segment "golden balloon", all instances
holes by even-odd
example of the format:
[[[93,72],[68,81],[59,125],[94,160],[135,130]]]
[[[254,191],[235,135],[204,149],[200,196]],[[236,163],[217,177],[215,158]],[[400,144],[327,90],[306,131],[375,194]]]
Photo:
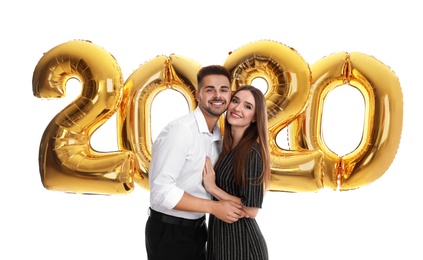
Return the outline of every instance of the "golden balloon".
[[[147,62],[134,71],[126,81],[124,87],[124,95],[123,102],[118,112],[118,125],[119,147],[123,149],[135,152],[138,163],[134,181],[144,188],[149,189],[148,176],[148,171],[151,158],[152,136],[151,125],[152,103],[155,97],[161,92],[167,89],[172,89],[182,94],[188,103],[190,112],[194,110],[196,106],[195,94],[197,82],[196,76],[201,66],[199,63],[179,55],[173,54],[169,56],[159,56]]]
[[[393,161],[399,145],[403,119],[403,105],[401,87],[398,79],[392,70],[374,57],[355,52],[351,53],[339,52],[323,58],[311,66],[313,78],[312,95],[308,106],[303,115],[297,118],[290,127],[290,142],[295,149],[309,149],[322,151],[324,155],[324,165],[325,169],[324,178],[325,187],[342,190],[355,189],[367,185],[381,177]],[[336,87],[347,84],[361,91],[365,105],[365,120],[361,141],[355,150],[343,156],[339,156],[326,146],[322,131],[322,110],[327,94]]]
[[[66,93],[66,82],[71,78],[77,78],[82,85],[81,95],[68,105],[53,118],[46,128],[41,141],[39,153],[39,165],[42,183],[46,189],[66,192],[104,194],[124,194],[132,191],[134,187],[133,180],[135,158],[132,151],[126,150],[102,153],[93,150],[90,145],[90,140],[92,133],[108,120],[115,113],[120,105],[123,82],[120,68],[114,57],[103,49],[87,41],[74,40],[60,45],[50,50],[41,58],[36,67],[33,76],[33,94],[38,98],[63,98]]]
[[[302,150],[285,150],[279,147],[276,142],[277,134],[303,112],[306,107],[309,98],[312,78],[308,63],[294,49],[275,41],[263,40],[247,44],[232,52],[224,64],[231,72],[234,78],[232,88],[235,89],[243,85],[253,85],[254,80],[258,78],[264,79],[268,86],[265,95],[268,112],[270,149],[271,153],[271,190],[296,192],[307,191],[317,191],[323,186],[322,153],[318,151]]]

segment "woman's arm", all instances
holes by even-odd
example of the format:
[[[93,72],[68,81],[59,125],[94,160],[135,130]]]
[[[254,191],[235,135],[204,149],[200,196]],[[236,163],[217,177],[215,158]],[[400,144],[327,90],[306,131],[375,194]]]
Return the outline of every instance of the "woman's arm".
[[[241,198],[232,195],[228,193],[222,189],[217,186],[215,182],[215,172],[212,165],[211,161],[207,156],[205,166],[203,170],[203,182],[206,190],[216,198],[216,199],[221,200],[229,200],[235,202],[242,205]],[[250,218],[255,218],[259,210],[259,208],[252,207],[248,207],[244,205],[243,206],[243,210],[248,214]]]

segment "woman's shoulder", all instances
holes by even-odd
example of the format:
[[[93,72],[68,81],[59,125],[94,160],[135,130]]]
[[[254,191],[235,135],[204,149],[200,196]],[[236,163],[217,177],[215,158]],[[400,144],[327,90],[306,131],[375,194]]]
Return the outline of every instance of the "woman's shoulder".
[[[257,142],[253,144],[250,150],[250,156],[253,156],[257,154],[260,156],[261,156],[261,152],[259,143]]]

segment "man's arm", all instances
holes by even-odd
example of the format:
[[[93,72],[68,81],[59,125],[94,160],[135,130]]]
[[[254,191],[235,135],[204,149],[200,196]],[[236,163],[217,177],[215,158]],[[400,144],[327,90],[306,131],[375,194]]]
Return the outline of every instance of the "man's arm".
[[[204,199],[196,197],[185,192],[181,199],[176,205],[174,209],[185,211],[196,212],[203,212],[212,214],[221,220],[227,223],[232,223],[236,222],[240,218],[245,217],[249,218],[249,215],[241,209],[243,208],[242,204],[236,203],[232,201],[228,200],[224,200],[216,201]]]

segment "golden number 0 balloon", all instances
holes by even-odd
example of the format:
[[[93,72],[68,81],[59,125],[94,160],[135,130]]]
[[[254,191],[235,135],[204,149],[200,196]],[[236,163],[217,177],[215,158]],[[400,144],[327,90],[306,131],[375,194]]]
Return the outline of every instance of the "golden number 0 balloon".
[[[312,65],[313,83],[311,100],[303,115],[299,116],[289,128],[290,143],[294,149],[310,149],[322,151],[325,156],[324,162],[325,168],[324,181],[325,187],[343,190],[355,189],[368,184],[374,181],[384,174],[392,162],[399,146],[402,126],[403,112],[402,93],[398,79],[390,68],[373,57],[360,53],[349,53],[341,52],[325,57]],[[330,150],[325,144],[321,128],[322,110],[325,98],[332,89],[345,84],[349,84],[361,92],[365,101],[365,118],[364,129],[361,142],[355,150],[344,156],[339,156]]]
[[[39,164],[42,183],[46,189],[60,191],[80,193],[109,194],[116,194],[127,193],[133,190],[133,174],[135,163],[135,158],[132,151],[122,151],[102,153],[93,150],[90,145],[90,138],[93,132],[104,123],[116,112],[121,100],[123,84],[120,68],[114,58],[103,49],[87,41],[72,41],[60,45],[47,52],[40,60],[35,69],[33,76],[33,94],[39,98],[62,98],[65,94],[66,81],[72,77],[78,78],[82,85],[81,95],[53,118],[45,130],[41,142],[39,153]]]
[[[164,56],[159,56],[147,62],[134,71],[126,81],[125,86],[123,102],[118,112],[118,125],[119,147],[123,149],[134,151],[137,157],[138,164],[137,170],[134,176],[134,181],[142,187],[149,189],[148,176],[148,171],[151,158],[152,135],[151,132],[151,109],[154,98],[161,92],[167,89],[172,89],[182,94],[188,103],[190,112],[194,110],[196,106],[195,94],[197,82],[196,76],[201,66],[201,65],[187,58],[177,55],[172,55],[168,57]]]
[[[271,154],[271,167],[272,173],[270,190],[277,191],[315,191],[323,187],[323,178],[322,165],[323,155],[320,151],[312,150],[283,150],[276,143],[276,137],[279,132],[296,118],[306,107],[310,92],[311,82],[311,74],[309,66],[295,50],[278,42],[266,40],[249,43],[231,53],[224,64],[231,72],[234,78],[233,89],[246,84],[251,85],[254,79],[259,78],[266,80],[268,88],[265,94],[268,109],[269,135]]]

